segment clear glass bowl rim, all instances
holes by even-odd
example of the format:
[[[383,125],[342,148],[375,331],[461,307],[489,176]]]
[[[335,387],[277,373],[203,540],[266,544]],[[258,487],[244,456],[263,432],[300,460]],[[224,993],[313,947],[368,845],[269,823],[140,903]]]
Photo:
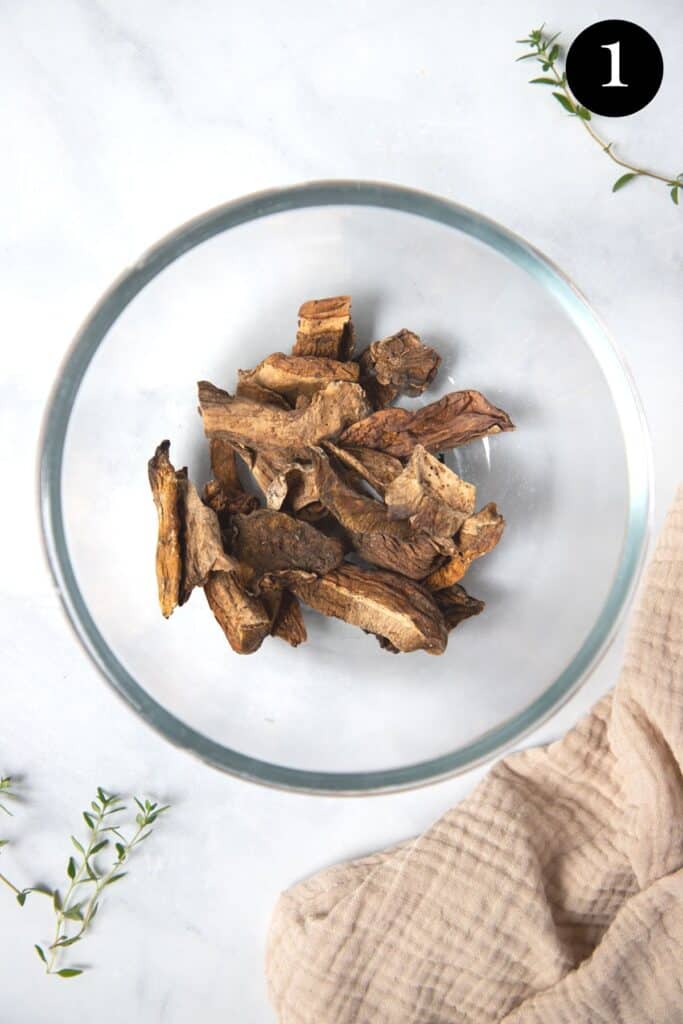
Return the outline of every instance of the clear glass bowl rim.
[[[104,293],[82,325],[64,359],[45,412],[39,449],[39,505],[44,549],[60,602],[81,644],[109,684],[153,728],[178,747],[188,750],[210,765],[242,779],[289,790],[330,795],[361,795],[413,788],[462,773],[498,755],[540,725],[577,691],[605,652],[615,634],[639,578],[647,549],[652,511],[651,458],[647,428],[640,400],[628,369],[601,321],[571,280],[543,254],[520,237],[478,213],[446,199],[398,185],[358,180],[325,180],[266,190],[233,200],[198,215],[158,241]],[[385,770],[361,772],[316,772],[265,762],[219,744],[183,723],[154,700],[124,668],[100,632],[79,589],[66,542],[61,486],[65,440],[72,407],[90,362],[115,320],[133,299],[166,266],[197,245],[230,228],[277,212],[329,205],[377,207],[414,214],[458,230],[485,243],[520,266],[555,296],[590,346],[605,375],[618,410],[624,439],[629,481],[629,500],[625,537],[620,563],[607,599],[584,644],[564,671],[528,707],[464,746],[433,759]]]

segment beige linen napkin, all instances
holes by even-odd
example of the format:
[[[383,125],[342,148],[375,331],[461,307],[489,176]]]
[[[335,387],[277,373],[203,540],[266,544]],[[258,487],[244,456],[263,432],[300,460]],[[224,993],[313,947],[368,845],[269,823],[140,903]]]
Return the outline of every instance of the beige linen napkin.
[[[681,1024],[683,1015],[683,488],[661,535],[632,624],[628,650],[619,683],[564,739],[547,747],[514,754],[497,764],[469,798],[448,812],[421,837],[384,852],[327,870],[284,893],[276,907],[268,943],[267,977],[280,1024],[481,1024],[504,1021],[508,1024]]]

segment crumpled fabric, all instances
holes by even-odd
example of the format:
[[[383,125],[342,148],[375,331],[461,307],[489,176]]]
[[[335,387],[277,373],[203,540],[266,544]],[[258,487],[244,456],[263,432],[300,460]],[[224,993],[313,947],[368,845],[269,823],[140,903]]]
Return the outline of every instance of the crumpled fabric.
[[[683,1018],[683,494],[681,488],[663,529],[633,616],[625,661],[617,686],[562,741],[509,756],[496,765],[473,793],[420,836],[389,850],[326,870],[284,893],[275,908],[267,949],[267,981],[279,1024],[559,1024],[678,1024]]]

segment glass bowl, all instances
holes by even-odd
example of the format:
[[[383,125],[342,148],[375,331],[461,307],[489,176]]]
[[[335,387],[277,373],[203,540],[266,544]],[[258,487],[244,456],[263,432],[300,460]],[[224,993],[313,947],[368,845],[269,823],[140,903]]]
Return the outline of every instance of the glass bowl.
[[[45,417],[40,466],[42,520],[48,560],[68,616],[85,648],[108,681],[141,717],[172,742],[235,776],[290,789],[349,794],[407,788],[463,771],[503,750],[550,715],[580,685],[612,637],[637,578],[645,549],[650,511],[649,448],[641,408],[630,377],[599,319],[570,281],[532,246],[486,218],[446,200],[398,186],[332,180],[254,194],[202,214],[164,238],[119,277],[89,315],[66,359]],[[465,581],[469,592],[486,601],[486,611],[452,632],[445,656],[387,654],[371,636],[341,622],[307,612],[309,642],[296,650],[273,638],[249,658],[232,653],[199,592],[167,622],[158,611],[154,573],[156,519],[145,466],[161,438],[172,439],[171,458],[201,486],[209,476],[207,451],[196,409],[195,381],[205,378],[231,390],[238,368],[251,367],[270,352],[291,349],[298,306],[305,298],[350,293],[359,346],[405,326],[416,331],[444,357],[435,387],[418,401],[428,402],[453,389],[476,388],[510,413],[518,429],[455,450],[449,464],[478,487],[478,506],[496,500],[508,526],[498,549],[474,565]]]

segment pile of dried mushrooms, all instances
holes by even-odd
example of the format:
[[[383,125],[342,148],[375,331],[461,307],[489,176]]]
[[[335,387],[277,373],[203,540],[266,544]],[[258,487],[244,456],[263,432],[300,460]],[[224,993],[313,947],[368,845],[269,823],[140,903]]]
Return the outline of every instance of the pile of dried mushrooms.
[[[206,381],[199,382],[199,408],[209,443],[213,477],[200,497],[184,469],[175,470],[169,459],[169,441],[161,442],[149,464],[149,479],[158,515],[156,568],[161,611],[167,618],[199,586],[234,651],[252,654],[270,634],[296,646],[307,639],[300,603],[376,634],[382,647],[393,652],[444,653],[449,631],[485,607],[459,584],[471,563],[497,545],[505,524],[494,503],[476,511],[476,490],[437,458],[441,452],[493,433],[515,429],[508,415],[475,390],[457,391],[413,410],[391,406],[398,395],[420,396],[434,379],[440,363],[439,354],[406,329],[369,345],[355,360],[350,297],[342,296],[304,302],[299,311],[298,331],[291,355],[275,352],[250,371],[241,369],[234,396]],[[263,498],[246,491],[237,472],[237,457],[247,466]]]

